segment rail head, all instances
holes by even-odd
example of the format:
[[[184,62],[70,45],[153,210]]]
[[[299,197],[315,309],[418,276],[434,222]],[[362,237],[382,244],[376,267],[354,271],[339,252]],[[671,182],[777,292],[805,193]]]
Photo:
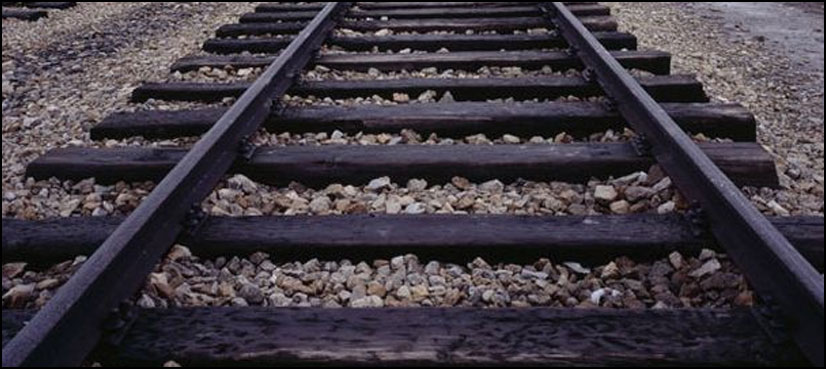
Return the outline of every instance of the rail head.
[[[285,92],[331,32],[337,21],[350,6],[350,2],[329,2],[321,9],[318,14],[205,135],[197,143],[130,216],[126,219],[78,271],[22,330],[2,350],[2,366],[62,366],[79,364],[105,334],[104,323],[118,307],[138,289],[152,268],[174,242],[183,228],[183,220],[193,204],[198,204],[213,188],[239,155],[238,149],[243,137],[253,133],[269,115],[272,101]]]
[[[824,288],[823,277],[800,255],[780,232],[750,204],[740,191],[679,127],[566,7],[563,3],[553,2],[540,5],[592,74],[627,122],[651,144],[653,154],[681,191],[701,206],[716,239],[743,271],[765,302],[778,305],[782,312],[782,319],[803,354],[815,365],[823,366]]]

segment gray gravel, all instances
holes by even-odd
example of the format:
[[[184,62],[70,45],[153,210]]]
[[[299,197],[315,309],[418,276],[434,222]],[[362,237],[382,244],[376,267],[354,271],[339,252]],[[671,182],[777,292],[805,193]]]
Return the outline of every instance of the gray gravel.
[[[627,130],[619,132],[608,130],[581,137],[575,137],[567,133],[562,132],[551,137],[534,136],[530,137],[524,137],[508,134],[496,137],[488,137],[483,134],[479,134],[458,138],[439,137],[437,134],[423,135],[413,130],[404,129],[397,133],[365,134],[361,132],[354,134],[344,133],[336,130],[328,134],[327,132],[295,134],[287,132],[278,134],[260,130],[253,140],[256,145],[263,146],[306,146],[329,145],[360,145],[364,146],[379,145],[460,145],[525,144],[542,144],[584,142],[624,142],[630,140],[634,135],[633,131]],[[322,101],[317,105],[327,105],[331,104]]]
[[[704,84],[707,91],[717,101],[742,103],[758,118],[758,139],[774,156],[778,165],[782,190],[750,188],[743,189],[755,205],[764,213],[782,215],[823,215],[824,148],[823,143],[823,70],[821,61],[819,70],[813,68],[799,54],[790,59],[787,49],[781,44],[766,41],[766,32],[771,32],[773,28],[760,19],[765,17],[740,11],[734,14],[741,22],[731,21],[722,8],[736,5],[710,5],[703,3],[612,3],[612,9],[620,21],[620,28],[633,33],[638,37],[642,48],[665,50],[672,53],[675,73],[695,73]],[[822,61],[822,37],[823,13],[818,14],[794,14],[794,26],[784,23],[782,29],[813,27],[814,38],[809,42],[820,43],[820,57]],[[760,7],[777,7],[775,14],[786,14],[783,3],[761,3]],[[779,207],[766,205],[774,201]],[[748,3],[737,7],[750,7]]]
[[[178,71],[172,73],[162,82],[190,82],[213,83],[251,82],[255,80],[263,72],[263,68],[256,67],[254,68],[246,68],[236,69],[229,67],[223,68],[203,67],[198,70],[182,73]]]
[[[393,94],[392,99],[385,98],[378,95],[374,95],[370,97],[363,97],[336,99],[311,95],[307,96],[296,96],[286,95],[281,99],[287,106],[311,106],[315,105],[326,106],[378,105],[419,104],[425,104],[449,102],[457,102],[450,91],[440,94],[433,90],[426,90],[420,94],[411,96],[409,94],[400,92]],[[556,98],[542,99],[536,98],[524,100],[517,100],[512,97],[505,98],[489,99],[485,102],[494,103],[534,103],[557,102],[577,102],[581,101],[598,102],[604,102],[603,97],[594,97],[582,98],[574,96],[564,96]],[[438,106],[430,106],[433,108],[438,108]]]
[[[575,262],[541,259],[530,265],[491,263],[479,258],[463,265],[418,260],[415,255],[398,256],[388,260],[365,262],[309,260],[305,262],[277,263],[270,261],[267,254],[257,253],[245,258],[236,257],[199,260],[184,246],[175,246],[164,261],[147,279],[147,284],[137,299],[137,305],[146,308],[161,308],[177,306],[245,306],[252,305],[282,307],[417,307],[440,306],[512,307],[546,306],[563,307],[653,308],[718,307],[747,306],[753,304],[753,294],[726,256],[705,249],[700,255],[685,256],[675,252],[667,258],[650,263],[638,263],[622,257],[604,265],[582,265]],[[52,295],[54,291],[86,258],[80,257],[42,272],[26,271],[24,264],[6,264],[3,268],[3,308],[41,307]]]
[[[410,78],[423,78],[446,79],[456,78],[471,79],[503,77],[508,78],[554,76],[561,76],[576,77],[581,76],[581,72],[573,69],[556,70],[547,65],[537,69],[524,69],[520,67],[481,67],[474,71],[448,69],[440,70],[434,67],[415,70],[388,71],[384,72],[377,69],[371,69],[367,72],[331,69],[324,66],[318,66],[304,73],[303,79],[312,81],[323,80],[390,80]]]
[[[474,183],[462,177],[455,177],[448,183],[432,184],[420,179],[414,179],[402,184],[392,182],[388,177],[375,178],[364,186],[333,184],[320,189],[309,188],[297,183],[283,188],[254,183],[242,175],[232,176],[204,201],[203,206],[211,215],[230,216],[253,215],[286,215],[309,214],[316,215],[372,213],[405,214],[431,213],[446,214],[470,214],[579,215],[641,213],[666,213],[686,209],[688,204],[658,167],[653,167],[648,173],[642,172],[611,180],[600,181],[592,180],[586,184],[522,181],[506,184],[496,180]],[[611,188],[612,196],[597,196],[600,189]]]
[[[239,14],[253,9],[251,4],[223,3],[128,3],[103,6],[81,5],[88,16],[78,22],[56,16],[43,32],[14,23],[3,27],[3,216],[30,219],[54,216],[128,214],[153,187],[150,182],[99,186],[92,181],[34,181],[23,177],[24,165],[50,148],[70,146],[188,146],[193,138],[150,142],[139,138],[90,142],[87,130],[112,111],[200,107],[204,104],[154,102],[127,104],[127,95],[142,81],[201,81],[252,80],[261,70],[208,68],[183,74],[167,74],[168,66],[179,57],[196,52],[218,25],[234,22]],[[707,250],[700,255],[674,255],[652,263],[639,264],[622,257],[606,265],[585,266],[563,260],[540,260],[532,265],[489,264],[480,258],[463,266],[419,261],[412,254],[385,260],[351,262],[347,260],[276,264],[263,254],[202,261],[178,245],[150,277],[137,303],[144,307],[235,305],[354,307],[403,306],[599,306],[625,308],[727,307],[753,304],[752,292],[727,258]],[[676,72],[698,73],[716,100],[743,102],[760,120],[760,138],[777,156],[783,176],[783,190],[744,188],[758,208],[768,214],[822,214],[823,209],[822,74],[794,73],[789,61],[757,40],[733,40],[722,25],[691,8],[675,4],[615,3],[614,10],[624,28],[637,34],[643,46],[673,52]],[[421,179],[398,185],[385,176],[360,187],[334,184],[318,190],[295,183],[286,187],[270,187],[239,176],[228,177],[202,204],[213,216],[378,213],[401,214],[440,213],[481,213],[549,215],[586,214],[665,213],[684,210],[687,204],[657,167],[621,178],[576,184],[521,181],[506,184],[495,180],[476,184],[458,176],[448,183],[431,184]],[[498,144],[572,142],[573,137],[486,137],[478,135],[457,139],[424,137],[412,131],[380,134],[258,134],[257,142],[276,145],[385,144]],[[86,258],[81,257],[39,272],[17,263],[3,264],[3,307],[40,307]],[[576,71],[528,71],[515,68],[485,68],[475,71],[405,71],[396,73],[332,71],[317,68],[305,74],[304,79],[358,79],[515,77],[556,74],[577,75]],[[314,97],[284,97],[292,105],[318,103],[323,105],[435,103],[446,97],[427,93],[423,96],[334,100]],[[606,132],[587,139],[599,141],[624,140],[630,133]],[[229,99],[213,106],[232,104]]]
[[[48,19],[30,23],[4,21],[2,30],[3,92],[2,143],[3,215],[30,219],[65,214],[115,214],[113,200],[125,193],[141,199],[147,186],[136,184],[94,189],[99,198],[75,189],[78,183],[53,181],[34,181],[24,177],[25,166],[43,153],[55,147],[182,146],[192,143],[192,138],[151,142],[139,138],[94,142],[89,139],[88,130],[112,112],[157,107],[171,109],[185,105],[153,102],[142,104],[128,104],[128,96],[143,80],[161,80],[167,77],[170,64],[179,58],[200,49],[202,42],[212,36],[218,26],[236,21],[238,16],[253,9],[254,4],[248,3],[82,3],[70,10],[52,13]],[[80,196],[81,204],[71,211]]]

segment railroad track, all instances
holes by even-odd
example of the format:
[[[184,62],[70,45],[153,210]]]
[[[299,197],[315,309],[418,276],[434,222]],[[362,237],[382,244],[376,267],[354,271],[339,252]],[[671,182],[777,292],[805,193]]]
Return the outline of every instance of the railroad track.
[[[23,2],[19,3],[11,2],[3,2],[2,6],[2,18],[19,19],[29,21],[35,21],[41,18],[48,17],[49,12],[53,10],[58,10],[67,9],[73,7],[78,3],[74,2]]]
[[[636,50],[635,36],[619,32],[607,6],[587,3],[388,3],[266,4],[221,29],[203,46],[207,54],[183,58],[171,67],[180,74],[208,67],[263,68],[254,83],[147,83],[135,89],[132,99],[215,102],[238,98],[229,108],[112,114],[90,131],[94,140],[141,136],[157,139],[201,135],[190,150],[155,148],[72,148],[52,150],[30,164],[26,174],[36,178],[81,179],[95,177],[98,183],[157,181],[157,187],[129,217],[62,218],[37,221],[3,220],[3,260],[46,264],[93,252],[89,260],[36,315],[27,311],[3,311],[3,366],[76,364],[88,358],[117,364],[159,364],[171,359],[184,364],[611,364],[640,365],[823,364],[823,218],[765,218],[749,205],[737,185],[772,186],[778,184],[772,159],[755,141],[755,119],[739,105],[709,103],[701,84],[691,76],[671,75],[668,53]],[[711,243],[731,256],[762,299],[751,309],[604,310],[551,308],[293,309],[235,308],[138,309],[128,303],[155,265],[176,241],[203,257],[264,251],[282,258],[384,258],[410,252],[437,260],[466,260],[478,256],[513,261],[547,257],[599,262],[626,255],[646,259],[661,257],[672,251],[696,252]],[[525,217],[505,215],[352,215],[317,217],[206,217],[199,205],[226,173],[242,173],[258,182],[281,185],[296,181],[313,186],[341,183],[363,184],[383,175],[399,181],[418,177],[439,184],[459,175],[475,181],[524,179],[583,182],[647,169],[658,162],[695,206],[688,213]],[[579,137],[628,126],[636,132],[628,142],[585,142],[532,145],[261,146],[250,139],[260,127],[273,132],[392,132],[409,128],[453,138],[473,134],[555,135],[563,131]],[[488,77],[469,79],[406,78],[379,80],[300,80],[302,69],[324,69],[389,72],[427,68],[474,69],[495,66],[578,71],[572,74],[510,78]],[[433,105],[298,106],[280,103],[282,95],[341,98],[378,97],[403,100],[429,91],[453,97]],[[685,132],[729,139],[696,143]],[[539,101],[533,105],[489,102],[507,98]],[[343,49],[350,53],[318,53],[322,47]],[[548,27],[549,33],[513,32]],[[427,52],[385,53],[403,48]]]

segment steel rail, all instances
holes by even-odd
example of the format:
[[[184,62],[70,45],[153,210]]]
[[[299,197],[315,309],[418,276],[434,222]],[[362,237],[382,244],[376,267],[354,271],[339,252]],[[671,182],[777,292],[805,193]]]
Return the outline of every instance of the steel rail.
[[[591,75],[613,101],[621,114],[637,133],[642,135],[658,162],[672,178],[679,189],[692,200],[698,202],[716,239],[745,274],[766,305],[776,305],[782,313],[775,317],[787,328],[800,350],[813,365],[823,366],[824,334],[824,279],[770,222],[752,206],[742,193],[678,126],[561,2],[553,2],[540,5],[589,70]]]
[[[307,26],[204,136],[195,145],[130,216],[115,231],[27,325],[2,350],[2,366],[57,366],[78,365],[93,350],[105,333],[114,313],[124,315],[124,309],[117,310],[144,282],[147,275],[184,229],[184,221],[193,204],[198,204],[205,198],[236,159],[245,136],[253,134],[270,113],[272,102],[286,91],[319,48],[351,3],[345,2],[332,2],[327,4]],[[123,326],[123,321],[114,323],[114,327]]]

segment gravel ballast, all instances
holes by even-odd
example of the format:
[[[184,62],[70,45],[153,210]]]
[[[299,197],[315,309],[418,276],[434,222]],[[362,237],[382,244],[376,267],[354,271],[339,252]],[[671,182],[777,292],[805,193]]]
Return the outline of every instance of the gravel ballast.
[[[672,53],[673,73],[695,73],[715,101],[742,103],[756,116],[758,124],[758,141],[772,153],[777,163],[782,188],[778,190],[753,188],[743,189],[754,205],[766,214],[783,215],[823,215],[824,146],[823,139],[824,116],[823,103],[823,19],[822,6],[818,23],[817,15],[807,15],[789,10],[784,3],[760,3],[764,6],[776,7],[775,12],[796,20],[800,29],[813,28],[808,41],[816,44],[819,37],[821,62],[819,69],[806,62],[807,58],[789,53],[792,48],[806,50],[812,46],[797,44],[787,38],[782,43],[770,42],[760,32],[772,30],[760,22],[760,18],[744,12],[740,16],[747,20],[742,23],[729,21],[716,6],[709,3],[611,3],[613,13],[620,21],[620,30],[633,33],[638,37],[641,49],[656,49]]]
[[[103,6],[82,3],[77,10],[89,13],[78,23],[61,14],[44,21],[42,33],[15,22],[3,28],[3,216],[27,219],[46,217],[128,215],[155,186],[151,183],[123,183],[100,187],[93,181],[35,181],[23,175],[27,163],[54,147],[187,147],[195,138],[155,141],[138,138],[92,142],[87,131],[111,112],[156,109],[169,110],[207,105],[153,101],[142,104],[128,104],[129,93],[144,80],[201,82],[250,81],[261,69],[225,70],[214,68],[169,75],[168,68],[177,58],[196,52],[219,25],[235,22],[239,14],[253,10],[250,3],[116,3]],[[582,265],[566,260],[540,260],[530,265],[512,265],[477,259],[458,266],[404,255],[388,260],[273,262],[266,253],[204,260],[176,245],[148,279],[136,302],[143,307],[198,306],[307,306],[332,307],[447,306],[511,307],[543,306],[637,308],[727,307],[752,305],[754,299],[746,282],[726,256],[706,250],[699,255],[672,254],[668,259],[640,263],[621,257],[606,265]],[[732,40],[723,26],[696,9],[678,4],[612,3],[621,27],[639,37],[642,47],[672,52],[676,73],[696,73],[717,102],[742,102],[759,117],[759,140],[776,156],[783,189],[743,188],[754,204],[766,215],[823,215],[822,76],[796,73],[787,59],[758,40]],[[266,186],[238,175],[226,178],[202,203],[207,213],[216,216],[372,214],[501,214],[558,215],[664,213],[686,210],[687,204],[658,167],[648,171],[580,184],[522,181],[473,183],[459,176],[447,183],[428,183],[421,179],[399,184],[384,176],[361,185],[335,184],[322,188],[309,188],[297,183],[283,187]],[[426,136],[407,130],[380,134],[346,134],[339,132],[304,135],[259,133],[255,142],[268,145],[513,144],[567,143],[576,140],[564,134],[555,137],[475,136],[454,139]],[[43,271],[30,270],[20,263],[3,264],[3,308],[39,308],[85,262],[81,256]],[[575,71],[527,70],[506,67],[461,71],[430,70],[363,73],[316,68],[304,74],[306,80],[516,77],[579,74]],[[288,96],[284,101],[292,106],[419,103],[431,105],[448,98],[427,92],[422,96],[367,97],[354,100]],[[584,140],[605,142],[627,140],[631,132],[604,132]],[[209,106],[227,106],[235,100],[229,99]]]
[[[124,146],[161,146],[178,145],[189,140],[149,143],[141,139],[107,142],[94,142],[89,139],[89,129],[113,111],[136,109],[127,102],[132,90],[146,80],[160,80],[167,76],[170,65],[179,58],[198,50],[220,25],[235,22],[239,15],[255,8],[253,3],[147,3],[81,3],[75,8],[59,12],[35,23],[3,22],[3,95],[2,140],[3,216],[10,216],[20,197],[30,197],[30,208],[23,211],[37,217],[58,215],[53,212],[41,212],[40,207],[53,208],[68,207],[73,200],[71,187],[75,185],[48,181],[35,182],[24,177],[25,165],[50,149],[59,147]],[[100,195],[115,198],[121,193],[113,191]]]
[[[308,260],[304,262],[274,263],[266,253],[256,253],[245,258],[223,256],[213,260],[199,260],[185,247],[177,245],[147,279],[147,283],[137,300],[137,305],[146,308],[161,308],[177,306],[229,306],[318,307],[335,308],[459,306],[493,307],[521,307],[540,306],[563,307],[653,308],[718,307],[748,306],[754,303],[753,294],[726,256],[706,249],[698,255],[684,256],[677,252],[652,263],[640,263],[621,257],[603,265],[585,266],[575,262],[541,259],[530,265],[493,263],[477,258],[463,265],[420,260],[414,255],[398,256],[390,259],[365,262]],[[6,264],[3,268],[3,308],[41,307],[86,259],[79,257],[42,272],[26,271],[24,263]]]

